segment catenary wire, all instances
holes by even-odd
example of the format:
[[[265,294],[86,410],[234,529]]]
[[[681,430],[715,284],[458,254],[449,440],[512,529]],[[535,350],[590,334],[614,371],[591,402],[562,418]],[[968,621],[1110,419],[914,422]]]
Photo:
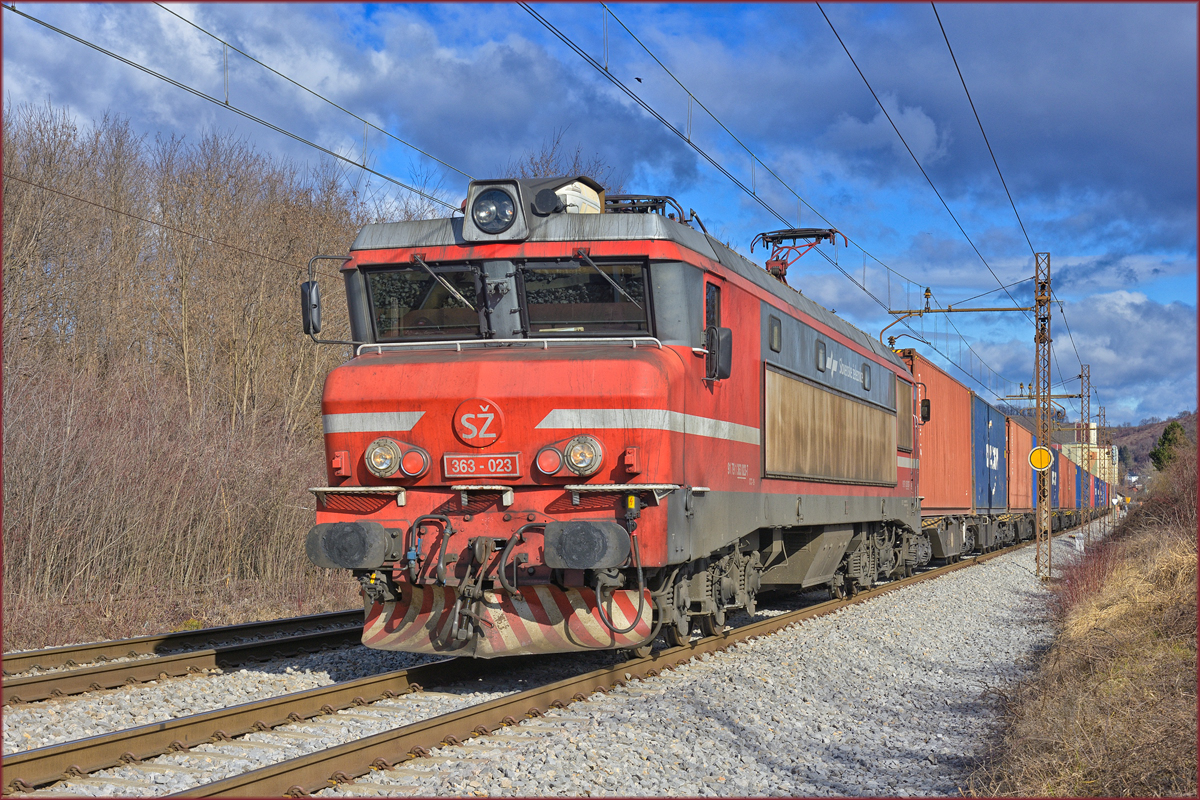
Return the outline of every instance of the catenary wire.
[[[108,56],[140,71],[257,123],[341,161],[343,161],[454,212],[459,208],[423,191],[362,164],[259,117],[232,104],[228,104],[214,97],[129,59],[23,12],[9,5],[2,5],[5,9],[98,52]]]
[[[214,239],[164,223],[160,222],[107,206],[12,174],[5,171],[2,176],[7,180],[12,180],[117,214],[168,230],[252,256],[294,268],[301,271],[305,270],[303,266]]]
[[[727,133],[744,150],[787,190],[800,202],[814,212],[827,224],[832,224],[822,214],[803,198],[762,160],[725,125],[712,111],[708,109],[652,51],[640,39],[606,4],[600,3],[606,10],[652,59],[674,80],[677,85]],[[890,311],[887,305],[854,278],[836,262],[831,259],[823,251],[817,250],[825,259],[886,311]],[[862,246],[855,242],[855,246],[867,256],[893,274],[910,283],[916,283],[893,269],[865,250]],[[968,348],[986,369],[998,378],[1011,384],[1009,380],[993,370],[980,357],[967,342]],[[684,137],[689,144],[696,148],[689,138]],[[947,355],[947,361],[954,362]],[[961,335],[956,326],[955,331]]]
[[[931,2],[931,6],[933,10],[944,39],[974,115],[992,160],[1020,227],[1032,254],[1037,255],[1033,246],[1002,173],[966,84],[960,68],[937,10],[935,4]]]
[[[940,17],[935,4],[931,1],[931,6],[959,78],[997,173],[1031,253],[1036,257],[1036,251],[1031,241],[1002,172],[972,98]],[[1058,301],[1060,314],[1067,329],[1071,343],[1078,361],[1082,365],[1082,359],[1074,342],[1062,303],[1055,294],[1054,299]]]
[[[366,119],[266,64],[201,26],[160,3],[156,2],[155,5],[230,49],[297,87],[359,121],[382,134],[428,158],[473,181],[473,176],[442,160],[413,144],[370,122]]]
[[[819,2],[817,6],[832,31],[884,115],[925,179],[956,225],[989,272],[1016,306],[1017,302],[1001,281],[965,230],[909,146],[856,61],[838,32]],[[1051,353],[1061,381],[1062,371],[1057,358],[1057,353]],[[1031,324],[1033,320],[1022,310],[1022,314]],[[952,326],[957,331],[957,326]]]
[[[819,2],[817,6],[854,67],[862,79],[883,113],[921,173],[925,178],[953,221],[987,269],[1002,287],[1003,283],[992,269],[954,214],[941,194],[903,137],[873,88],[857,63]],[[1015,298],[1005,290],[1014,305],[1018,305]],[[1025,312],[1021,312],[1031,324],[1032,320]]]
[[[693,149],[734,184],[785,225],[791,225],[789,221],[731,173],[632,91],[564,33],[524,2],[518,2],[523,9],[603,76]],[[885,310],[889,310],[887,305],[825,253],[817,249],[820,255]],[[914,337],[928,345],[967,376],[994,395],[991,389],[976,378],[926,339],[918,334],[905,320],[903,325],[909,329]],[[1011,385],[1013,382],[991,369],[980,359],[982,365],[990,372]],[[872,256],[870,257],[896,275],[901,275]],[[917,284],[906,278],[910,283]]]
[[[796,198],[798,202],[809,209],[828,225],[835,227],[823,214],[806,200],[743,142],[710,110],[677,77],[606,4],[600,3],[629,35],[676,83],[689,97],[749,155],[754,162],[760,165],[785,189]],[[919,284],[883,262],[851,237],[846,236],[847,241],[853,244],[866,256],[892,274],[914,285]]]
[[[1011,283],[965,299],[947,305],[949,306],[956,306],[981,298],[999,291],[1019,285],[1023,283],[1033,281],[1033,277],[1025,277]]]
[[[12,7],[4,6],[9,10],[38,24],[112,58],[215,104],[222,105],[240,115],[274,130],[333,157],[353,165],[429,200],[454,211],[456,207],[422,191],[356,162],[271,123],[231,104],[224,103],[212,96],[179,82],[140,64],[56,27]],[[682,139],[690,144],[710,163],[744,191],[759,202],[765,209],[785,224],[789,224],[787,220],[760,198],[714,159],[700,148],[690,142],[685,135],[668,122],[652,108],[634,94],[622,83],[609,75],[611,81],[669,129],[676,133]],[[526,4],[520,3],[527,11],[596,68],[600,68],[593,59],[577,47],[573,42]],[[855,280],[823,252],[817,251],[862,289],[886,310],[886,305]],[[927,343],[936,351],[941,352],[931,343]],[[989,371],[1005,380],[991,369],[987,367]],[[942,354],[951,364],[952,359]],[[889,269],[894,274],[901,274]],[[980,358],[981,365],[986,366]],[[973,380],[979,381],[971,374]],[[924,341],[924,337],[917,337]],[[873,257],[879,263],[883,264]]]

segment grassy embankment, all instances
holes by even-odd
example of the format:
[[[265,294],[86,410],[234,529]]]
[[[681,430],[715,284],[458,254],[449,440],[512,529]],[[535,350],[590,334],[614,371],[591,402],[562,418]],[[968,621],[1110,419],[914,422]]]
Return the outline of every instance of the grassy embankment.
[[[1090,547],[1083,558],[1065,565],[1054,591],[1051,608],[1061,628],[1034,677],[1003,698],[1004,732],[972,782],[974,794],[997,796],[1197,796],[1197,488],[1196,455],[1191,444],[1160,477],[1143,505],[1130,513],[1107,540]]]

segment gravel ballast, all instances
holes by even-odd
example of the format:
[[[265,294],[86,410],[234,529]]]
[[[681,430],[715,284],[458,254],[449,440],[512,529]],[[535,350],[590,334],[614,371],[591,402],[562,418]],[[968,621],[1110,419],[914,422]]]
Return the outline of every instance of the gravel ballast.
[[[227,707],[409,667],[432,660],[436,657],[355,647],[269,661],[249,669],[214,670],[211,674],[174,678],[110,690],[4,708],[3,719],[3,754],[7,754]]]
[[[322,792],[326,795],[657,795],[694,796],[799,795],[957,795],[994,726],[995,714],[986,694],[1024,676],[1036,652],[1048,645],[1053,631],[1044,616],[1043,587],[1033,576],[1034,548],[1029,548],[870,600],[718,654],[703,656],[653,679],[638,681],[480,738]],[[214,743],[58,784],[52,790],[99,796],[164,794],[442,714],[612,662],[618,653],[550,657],[536,668],[432,693],[411,695],[226,742]],[[255,667],[7,708],[4,720],[4,750],[8,753],[420,664],[430,657],[356,647],[273,662]],[[799,596],[791,595],[771,605],[795,606]]]
[[[659,677],[635,682],[458,747],[445,747],[393,770],[372,773],[351,786],[329,788],[321,795],[406,794],[433,795],[504,795],[859,796],[958,795],[994,726],[995,716],[986,694],[1024,676],[1036,652],[1049,644],[1053,630],[1043,612],[1044,589],[1033,575],[1035,548],[1029,548],[794,626],[775,635],[694,660]]]

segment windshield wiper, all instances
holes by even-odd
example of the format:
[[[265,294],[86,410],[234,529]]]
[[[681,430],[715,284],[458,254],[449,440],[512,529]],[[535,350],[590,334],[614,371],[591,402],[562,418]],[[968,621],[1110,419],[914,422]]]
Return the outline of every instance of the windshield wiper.
[[[583,250],[577,250],[575,254],[592,267],[614,287],[617,291],[641,310],[642,306],[635,300],[610,276],[598,267],[588,256]]]
[[[413,255],[413,260],[457,299],[473,311],[477,311],[474,306],[470,303],[447,281],[431,269],[419,255]]]

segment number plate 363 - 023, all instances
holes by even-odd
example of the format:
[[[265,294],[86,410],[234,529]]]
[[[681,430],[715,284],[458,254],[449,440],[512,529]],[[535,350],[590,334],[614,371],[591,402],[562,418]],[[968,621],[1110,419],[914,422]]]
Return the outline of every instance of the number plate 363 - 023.
[[[507,454],[443,454],[443,469],[446,477],[497,477],[516,478],[521,477],[519,461],[520,453],[511,453]]]

